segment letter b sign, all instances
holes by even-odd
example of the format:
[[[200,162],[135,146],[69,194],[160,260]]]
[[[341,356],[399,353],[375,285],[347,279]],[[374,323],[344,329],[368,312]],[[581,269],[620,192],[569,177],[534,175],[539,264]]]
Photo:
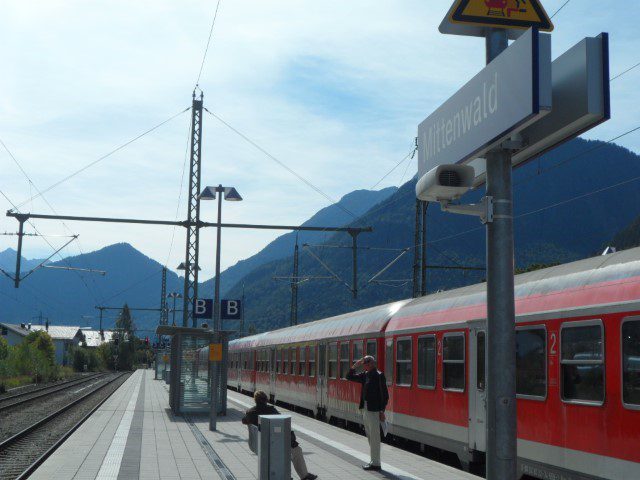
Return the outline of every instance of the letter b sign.
[[[242,310],[241,300],[234,300],[223,299],[221,302],[221,319],[226,320],[241,320]]]
[[[213,315],[213,300],[209,299],[195,299],[193,302],[193,313],[195,318],[202,319],[212,319]]]

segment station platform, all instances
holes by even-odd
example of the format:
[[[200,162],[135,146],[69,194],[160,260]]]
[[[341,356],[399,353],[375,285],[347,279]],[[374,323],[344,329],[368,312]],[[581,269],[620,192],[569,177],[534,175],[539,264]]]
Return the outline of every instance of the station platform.
[[[251,406],[252,398],[229,391],[227,416],[218,418],[218,432],[209,432],[207,416],[173,416],[168,404],[168,387],[164,382],[154,379],[154,370],[138,370],[75,432],[30,477],[39,480],[95,479],[106,480],[151,479],[197,479],[250,480],[257,479],[257,456],[250,451],[248,444],[248,428],[240,422],[244,411]],[[303,450],[309,471],[318,475],[319,479],[384,479],[468,480],[480,478],[388,445],[382,445],[383,472],[366,472],[359,467],[368,461],[368,444],[365,437],[287,410],[279,407],[280,413],[292,415],[292,427]]]

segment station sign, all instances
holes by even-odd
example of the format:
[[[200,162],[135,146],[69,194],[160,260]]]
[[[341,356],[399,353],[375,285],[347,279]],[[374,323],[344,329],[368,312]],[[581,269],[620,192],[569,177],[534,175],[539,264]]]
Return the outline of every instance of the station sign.
[[[193,302],[193,314],[194,318],[201,319],[213,319],[213,299],[195,299]]]
[[[544,8],[538,0],[456,0],[439,27],[440,33],[485,37],[487,27],[508,29],[509,38],[515,39],[519,37],[523,31],[529,28],[537,28],[542,31],[552,31],[554,27]]]
[[[242,300],[223,299],[221,302],[221,320],[240,320],[242,317]]]
[[[518,166],[579,135],[610,118],[609,57],[608,34],[603,33],[595,37],[589,37],[582,40],[552,62],[552,86],[553,110],[540,120],[519,132],[523,146],[512,153],[512,166]],[[486,164],[483,158],[469,162],[476,170],[476,186],[485,182]]]
[[[418,126],[418,180],[434,167],[446,164],[467,163],[480,156],[549,113],[552,107],[551,84],[551,43],[549,34],[541,34],[535,29],[530,29],[490,63]]]

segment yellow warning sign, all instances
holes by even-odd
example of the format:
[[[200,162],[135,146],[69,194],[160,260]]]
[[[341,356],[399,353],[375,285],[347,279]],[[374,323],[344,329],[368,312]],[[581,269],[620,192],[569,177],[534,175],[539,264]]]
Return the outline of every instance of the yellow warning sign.
[[[222,344],[210,344],[209,347],[209,361],[213,362],[222,361]]]
[[[542,6],[538,0],[456,0],[454,7],[450,10],[449,21],[456,23],[479,25],[494,27],[526,29],[532,27],[536,27],[544,31],[553,31],[553,24]]]

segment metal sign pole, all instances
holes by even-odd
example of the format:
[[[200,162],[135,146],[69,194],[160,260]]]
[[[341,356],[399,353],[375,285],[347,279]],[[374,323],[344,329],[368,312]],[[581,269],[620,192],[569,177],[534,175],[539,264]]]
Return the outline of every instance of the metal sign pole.
[[[493,197],[494,207],[493,222],[487,223],[487,327],[488,349],[487,400],[487,435],[486,472],[487,480],[512,480],[516,478],[516,442],[517,434],[516,411],[516,380],[514,281],[514,253],[512,205],[511,154],[509,150],[500,148],[488,153],[486,157],[487,169],[486,195]],[[491,28],[486,35],[486,61],[490,62],[508,47],[507,30]]]
[[[218,362],[213,360],[213,355],[211,351],[213,347],[212,343],[210,343],[209,362],[210,388],[210,412],[209,431],[216,431],[217,427],[218,394]],[[220,336],[218,332],[215,332],[212,336],[213,342],[218,343]]]

